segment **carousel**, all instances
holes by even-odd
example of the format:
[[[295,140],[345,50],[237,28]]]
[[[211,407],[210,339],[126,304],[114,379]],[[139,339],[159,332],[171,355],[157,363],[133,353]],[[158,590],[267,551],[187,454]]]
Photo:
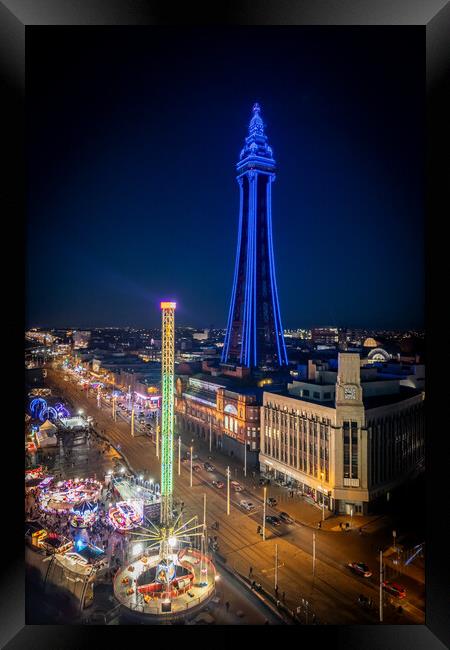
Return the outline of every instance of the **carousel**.
[[[98,503],[87,501],[73,507],[70,512],[71,513],[70,524],[73,528],[88,528],[92,526],[97,519],[98,511]]]
[[[123,605],[135,613],[159,617],[174,616],[182,616],[203,605],[215,594],[216,572],[214,565],[207,556],[204,544],[204,526],[196,524],[196,516],[184,523],[180,523],[181,514],[170,528],[160,528],[147,519],[150,528],[143,528],[131,533],[137,543],[138,547],[146,545],[145,551],[130,563],[120,569],[115,576],[113,586],[116,599]]]
[[[98,502],[102,488],[102,484],[95,479],[76,479],[63,481],[53,484],[42,490],[39,496],[39,504],[41,509],[46,512],[57,513],[69,512],[74,508],[86,502]]]

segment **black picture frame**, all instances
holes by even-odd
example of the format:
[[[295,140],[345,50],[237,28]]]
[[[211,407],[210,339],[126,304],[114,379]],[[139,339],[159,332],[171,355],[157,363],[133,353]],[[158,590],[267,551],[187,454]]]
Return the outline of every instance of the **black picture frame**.
[[[435,335],[445,335],[442,321],[445,304],[437,303],[437,310],[433,310],[432,291],[439,277],[445,277],[445,242],[443,238],[431,239],[434,231],[439,235],[439,216],[448,219],[448,161],[449,141],[447,132],[450,47],[450,4],[445,0],[410,1],[406,0],[298,0],[251,0],[225,3],[205,11],[204,6],[187,3],[181,8],[170,3],[132,0],[0,0],[0,52],[5,132],[8,137],[2,151],[7,173],[3,203],[3,257],[13,252],[4,272],[8,351],[12,358],[4,365],[8,378],[8,425],[14,432],[5,445],[3,459],[12,471],[3,495],[8,505],[4,533],[7,548],[2,561],[0,638],[1,648],[89,648],[94,627],[25,626],[25,593],[22,527],[23,519],[22,418],[24,303],[25,284],[24,280],[26,228],[26,147],[25,137],[26,85],[25,52],[27,31],[38,25],[104,25],[236,24],[255,25],[420,25],[424,28],[427,78],[427,160],[426,255],[427,402],[427,513],[417,513],[427,518],[426,626],[384,626],[296,627],[297,644],[310,639],[316,645],[328,639],[333,646],[349,648],[442,648],[450,646],[446,565],[446,491],[447,455],[443,451],[448,434],[444,420],[440,430],[439,406],[446,405],[442,384],[438,377],[442,364],[443,352]],[[156,632],[140,627],[117,630],[113,638],[111,629],[101,627],[102,643],[114,644],[126,635],[146,633],[148,643]],[[285,643],[284,634],[267,628],[262,631],[269,642]],[[207,628],[213,644],[220,640],[215,634],[233,633],[232,629]],[[204,630],[197,627],[195,640]]]

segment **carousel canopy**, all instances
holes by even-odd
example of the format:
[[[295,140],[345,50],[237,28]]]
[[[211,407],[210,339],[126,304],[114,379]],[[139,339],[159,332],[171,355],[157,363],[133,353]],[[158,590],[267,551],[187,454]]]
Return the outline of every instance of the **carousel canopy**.
[[[73,510],[76,514],[83,515],[90,512],[94,512],[98,509],[98,504],[94,502],[90,502],[86,501],[81,504],[74,507]]]

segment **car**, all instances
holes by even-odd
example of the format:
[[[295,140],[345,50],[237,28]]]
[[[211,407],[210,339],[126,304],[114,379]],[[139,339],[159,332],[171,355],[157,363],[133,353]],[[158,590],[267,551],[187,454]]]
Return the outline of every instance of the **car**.
[[[406,597],[406,589],[401,585],[397,583],[388,581],[383,581],[382,585],[385,590],[389,593],[396,597],[401,599]]]
[[[277,505],[277,500],[275,498],[271,497],[270,496],[267,500],[267,503],[268,505],[273,507]]]
[[[205,462],[203,465],[204,469],[209,472],[214,472],[215,470],[215,466],[208,462]]]
[[[197,464],[193,465],[193,471],[197,472],[197,473],[201,471],[201,466]]]
[[[281,520],[277,517],[272,515],[268,515],[265,519],[267,523],[268,523],[274,526],[278,526],[281,524]]]
[[[245,500],[241,500],[240,502],[240,506],[246,510],[248,511],[253,510],[255,506],[254,505],[253,503]]]
[[[353,572],[357,574],[367,578],[372,576],[372,573],[366,563],[360,562],[349,562],[347,565]]]
[[[213,482],[212,480],[212,485],[217,488],[220,489],[222,489],[224,486],[224,482],[220,480],[214,480]]]
[[[198,459],[198,455],[194,452],[192,455],[192,459],[194,460]],[[187,458],[190,459],[190,451],[187,451],[186,454]]]
[[[231,485],[236,492],[241,492],[243,489],[241,485],[236,481],[231,481]]]
[[[279,518],[285,523],[291,524],[295,522],[294,521],[293,519],[288,513],[284,512],[280,512],[279,514]]]

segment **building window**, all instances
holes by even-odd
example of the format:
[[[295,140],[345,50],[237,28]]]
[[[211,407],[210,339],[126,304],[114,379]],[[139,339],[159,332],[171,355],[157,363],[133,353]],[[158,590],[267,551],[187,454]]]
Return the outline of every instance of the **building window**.
[[[320,399],[320,393],[318,392],[314,392],[313,395],[314,398],[316,399]]]
[[[343,426],[343,466],[344,478],[350,478],[350,427],[348,421],[344,421]]]
[[[352,422],[351,425],[351,478],[358,478],[358,427],[356,422]]]
[[[303,391],[303,396],[309,397],[308,396],[310,395],[310,391],[305,389]]]

